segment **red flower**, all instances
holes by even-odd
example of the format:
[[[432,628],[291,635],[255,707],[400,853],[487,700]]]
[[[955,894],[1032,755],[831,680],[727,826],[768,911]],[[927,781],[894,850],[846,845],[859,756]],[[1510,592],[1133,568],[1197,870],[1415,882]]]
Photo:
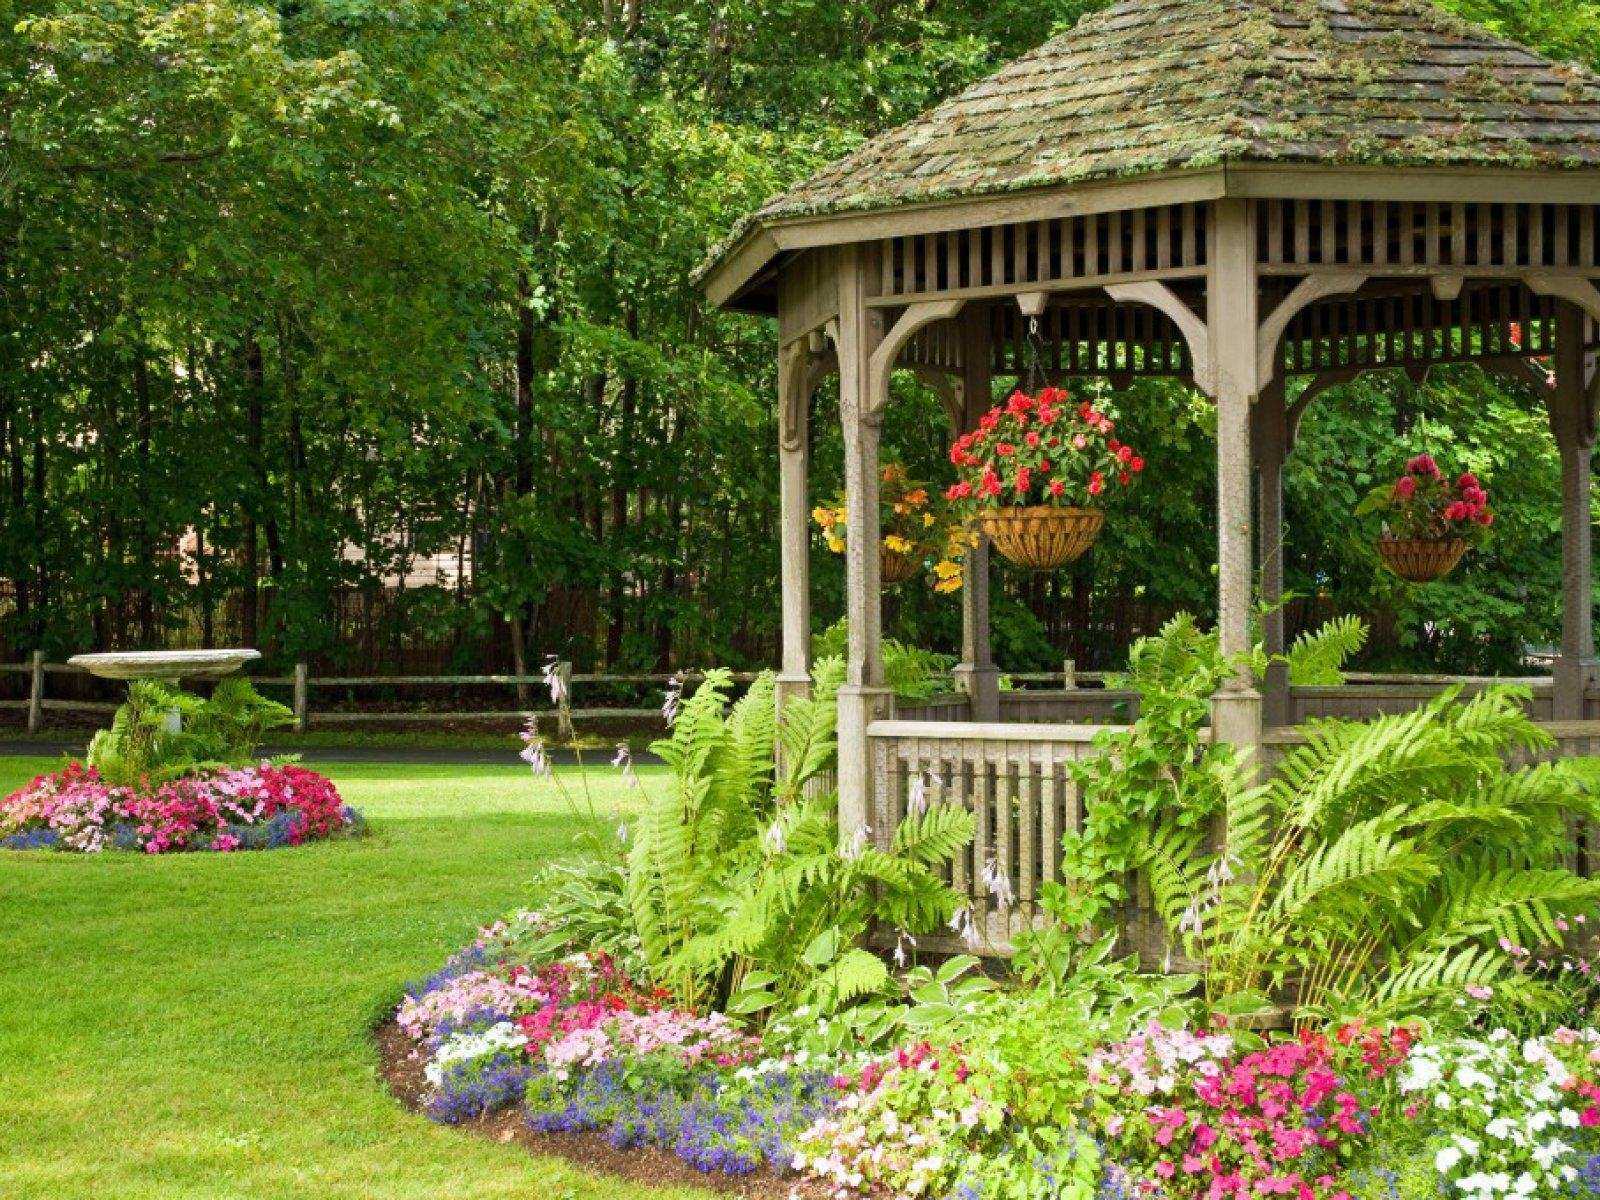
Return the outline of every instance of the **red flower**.
[[[1031,430],[1026,433],[1024,440],[1029,447],[1035,447],[1039,446],[1041,440],[1039,432]]]
[[[1143,458],[1135,454],[1128,465],[1135,474],[1143,471],[1145,464]]]
[[[995,450],[997,455],[1001,457],[1011,457],[1015,452],[1015,448],[1011,443],[1001,442],[996,444]]]
[[[1404,475],[1397,480],[1394,486],[1393,493],[1398,499],[1409,500],[1415,492],[1416,486],[1416,479],[1410,475]]]
[[[1131,447],[1122,444],[1115,452],[1118,459],[1125,464],[1130,464],[1135,456]]]
[[[1090,479],[1086,489],[1091,496],[1100,494],[1104,489],[1104,479],[1101,472],[1096,471],[1091,473]]]
[[[1065,490],[1062,481],[1058,480],[1054,480],[1049,484],[1048,489],[1051,496],[1056,497],[1060,497]]]

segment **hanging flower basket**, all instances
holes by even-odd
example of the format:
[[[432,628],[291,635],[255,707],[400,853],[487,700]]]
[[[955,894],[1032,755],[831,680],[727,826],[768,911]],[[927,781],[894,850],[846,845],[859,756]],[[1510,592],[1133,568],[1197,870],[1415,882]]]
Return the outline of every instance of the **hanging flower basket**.
[[[1000,553],[1013,564],[1036,571],[1052,570],[1077,559],[1093,545],[1104,523],[1104,511],[1097,509],[1033,505],[990,509],[978,513],[978,524]]]
[[[1386,565],[1400,578],[1412,583],[1423,583],[1438,580],[1454,569],[1468,548],[1467,542],[1459,537],[1440,540],[1409,539],[1385,536],[1378,539],[1377,548]]]
[[[880,582],[885,585],[894,585],[908,581],[917,574],[919,563],[909,555],[891,550],[886,547],[880,553]]]
[[[908,582],[927,567],[932,588],[941,594],[956,591],[962,586],[962,556],[977,540],[964,520],[952,514],[943,498],[909,476],[903,465],[888,462],[880,470],[880,585],[888,587]],[[812,514],[830,550],[843,555],[846,548],[846,499],[842,495],[830,504],[819,505]]]
[[[1394,483],[1375,488],[1356,510],[1360,515],[1378,514],[1384,523],[1376,544],[1379,555],[1394,574],[1408,582],[1423,583],[1440,579],[1454,569],[1468,548],[1485,540],[1494,518],[1488,507],[1488,496],[1476,476],[1463,472],[1452,484],[1430,454],[1418,454],[1407,461],[1404,471]]]
[[[1077,559],[1094,543],[1105,521],[1101,505],[1111,491],[1129,488],[1146,465],[1134,449],[1115,438],[1113,420],[1087,402],[1073,406],[1065,393],[1047,386],[1035,398],[1019,391],[981,418],[977,428],[959,437],[949,451],[959,479],[946,492],[947,498],[990,538],[1002,557],[1022,568],[1039,571],[1051,570]]]

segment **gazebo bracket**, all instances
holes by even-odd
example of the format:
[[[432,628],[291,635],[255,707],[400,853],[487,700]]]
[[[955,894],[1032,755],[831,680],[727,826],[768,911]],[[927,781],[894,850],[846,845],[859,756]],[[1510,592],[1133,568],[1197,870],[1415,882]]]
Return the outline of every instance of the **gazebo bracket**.
[[[1449,272],[1431,275],[1429,279],[1431,292],[1437,300],[1448,302],[1456,300],[1461,294],[1465,281],[1465,275],[1459,272]]]
[[[919,302],[908,305],[871,354],[868,366],[868,393],[865,399],[864,418],[879,420],[888,397],[888,379],[901,349],[919,329],[937,321],[949,319],[958,314],[965,303],[964,299],[956,298]]]
[[[1497,359],[1485,360],[1481,363],[1483,368],[1514,382],[1523,384],[1531,388],[1538,394],[1542,395],[1548,389],[1548,378],[1545,372],[1523,357],[1509,357]]]
[[[1567,300],[1574,304],[1591,318],[1600,323],[1600,292],[1590,280],[1577,275],[1549,272],[1529,272],[1522,275],[1523,282],[1534,292]]]
[[[1301,280],[1261,323],[1257,338],[1258,378],[1263,386],[1275,373],[1277,349],[1284,332],[1295,315],[1314,302],[1327,297],[1355,292],[1370,278],[1367,272],[1345,270],[1316,271]]]
[[[796,449],[805,435],[806,426],[803,416],[813,394],[826,376],[838,370],[836,357],[819,329],[780,348],[780,371],[787,373],[787,385],[783,390],[784,405],[779,414],[781,446],[789,450]]]
[[[1147,304],[1165,313],[1179,329],[1188,347],[1195,387],[1211,395],[1215,382],[1209,334],[1205,321],[1165,283],[1154,280],[1131,283],[1106,285],[1104,290],[1114,300],[1124,303],[1134,302]]]
[[[1300,421],[1314,399],[1329,388],[1352,381],[1364,372],[1358,368],[1339,368],[1322,372],[1314,376],[1293,402],[1287,405],[1285,411],[1285,452],[1293,450]]]
[[[954,433],[959,434],[964,426],[964,405],[961,392],[955,380],[947,373],[936,367],[924,364],[919,364],[910,368],[912,374],[937,394]]]

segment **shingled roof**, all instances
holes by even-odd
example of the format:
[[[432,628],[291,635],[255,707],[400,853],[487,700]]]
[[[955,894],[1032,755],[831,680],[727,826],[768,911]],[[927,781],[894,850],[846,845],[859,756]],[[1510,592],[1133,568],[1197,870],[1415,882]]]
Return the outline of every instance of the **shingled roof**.
[[[1560,65],[1439,10],[1425,0],[1126,0],[1085,18],[1072,29],[906,124],[877,136],[759,208],[711,256],[707,268],[755,226],[795,218],[889,209],[923,203],[1233,163],[1300,163],[1470,167],[1579,168],[1600,166],[1600,77],[1577,66]]]

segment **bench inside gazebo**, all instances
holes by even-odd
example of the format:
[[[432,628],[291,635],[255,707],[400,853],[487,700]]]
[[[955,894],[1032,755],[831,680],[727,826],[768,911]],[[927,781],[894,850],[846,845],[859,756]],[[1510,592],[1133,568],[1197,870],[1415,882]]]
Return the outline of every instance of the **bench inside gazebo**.
[[[1046,378],[1179,378],[1216,403],[1218,630],[1225,653],[1248,649],[1255,573],[1269,605],[1283,585],[1281,472],[1302,414],[1323,390],[1369,372],[1402,372],[1419,381],[1436,364],[1469,362],[1514,380],[1547,408],[1563,471],[1563,629],[1551,678],[1534,686],[1533,715],[1548,726],[1562,755],[1600,753],[1600,696],[1592,629],[1590,472],[1600,371],[1600,80],[1459,22],[1421,1],[1132,0],[1107,9],[907,125],[881,135],[762,207],[715,252],[701,278],[713,303],[778,318],[784,695],[809,686],[808,453],[811,394],[836,374],[845,450],[848,656],[838,703],[840,831],[885,837],[904,812],[911,783],[978,811],[978,838],[954,876],[986,913],[992,945],[1031,915],[1040,884],[1058,875],[1060,833],[1082,816],[1064,764],[1094,753],[1097,730],[1126,717],[1131,698],[1092,688],[1002,692],[988,639],[989,547],[972,549],[965,574],[961,692],[896,712],[880,655],[879,438],[892,372],[910,371],[940,394],[955,431],[969,429],[1003,382],[1023,374],[1031,340]],[[1278,669],[1263,679],[1238,676],[1213,698],[1212,733],[1269,761],[1307,717],[1401,711],[1438,692],[1439,681],[1298,688]],[[976,876],[991,861],[1010,876],[1016,905],[995,913]],[[1282,616],[1265,619],[1266,649],[1283,650]]]

